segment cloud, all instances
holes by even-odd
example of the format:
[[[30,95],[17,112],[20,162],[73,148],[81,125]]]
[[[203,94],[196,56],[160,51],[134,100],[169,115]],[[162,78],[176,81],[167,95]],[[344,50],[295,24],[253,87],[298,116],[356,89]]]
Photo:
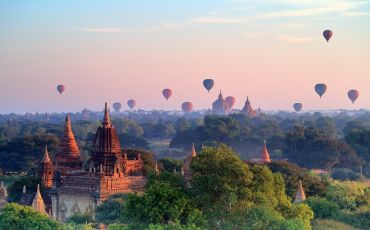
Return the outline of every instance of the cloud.
[[[194,22],[204,24],[237,24],[242,23],[242,20],[237,18],[218,17],[205,16],[206,17],[201,17],[192,19],[191,21]]]
[[[360,2],[334,2],[331,4],[327,4],[315,7],[302,9],[271,12],[260,15],[260,18],[269,18],[290,17],[295,17],[310,16],[323,14],[332,13],[337,13],[339,12],[344,13],[349,10],[352,10],[356,8],[361,4],[364,4]]]
[[[314,40],[312,37],[293,36],[291,35],[279,35],[276,37],[280,40],[291,43],[306,43],[311,41]]]

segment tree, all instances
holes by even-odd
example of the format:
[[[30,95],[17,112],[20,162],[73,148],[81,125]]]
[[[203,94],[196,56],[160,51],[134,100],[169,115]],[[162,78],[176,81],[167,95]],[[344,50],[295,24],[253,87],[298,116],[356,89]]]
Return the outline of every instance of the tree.
[[[178,172],[180,172],[183,164],[181,160],[178,160],[170,158],[163,158],[165,159],[161,159],[157,162],[162,166],[163,166],[163,169],[169,172],[173,172],[175,169]]]
[[[0,229],[10,229],[21,230],[25,229],[29,230],[50,229],[60,229],[63,227],[59,223],[51,219],[46,215],[34,211],[29,207],[20,205],[13,203],[8,203],[2,210],[0,217]]]
[[[199,206],[204,210],[209,211],[216,209],[222,210],[231,210],[235,206],[239,205],[247,201],[251,202],[250,198],[252,193],[250,187],[252,178],[252,174],[249,169],[248,165],[241,160],[231,149],[224,145],[219,145],[221,146],[213,148],[207,147],[203,148],[200,154],[191,162],[191,167],[193,174],[192,178],[190,182],[192,187],[194,198]]]
[[[119,223],[122,217],[124,209],[124,202],[128,195],[124,194],[114,194],[97,207],[95,214],[96,219],[98,223],[110,224],[115,223]]]
[[[306,201],[306,203],[310,206],[314,213],[315,218],[325,219],[334,217],[338,213],[339,209],[339,207],[335,202],[329,201],[327,199],[319,197],[309,197]]]
[[[23,190],[23,186],[26,186],[26,192],[32,194],[36,194],[37,184],[40,184],[42,192],[44,189],[40,178],[30,177],[23,177],[13,182],[8,189],[8,201],[11,202],[17,202],[21,199]]]

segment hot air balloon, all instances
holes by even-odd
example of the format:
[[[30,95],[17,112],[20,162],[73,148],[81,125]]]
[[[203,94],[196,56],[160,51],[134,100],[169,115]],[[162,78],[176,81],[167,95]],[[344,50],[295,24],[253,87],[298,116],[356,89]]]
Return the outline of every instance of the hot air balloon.
[[[136,103],[136,101],[132,99],[131,99],[127,101],[127,104],[131,110],[135,107]]]
[[[115,102],[114,104],[113,102],[113,107],[116,112],[119,112],[121,108],[121,103],[117,102]]]
[[[320,96],[320,98],[324,95],[327,89],[327,85],[322,83],[319,83],[315,85],[315,89],[316,93]]]
[[[231,96],[229,96],[225,98],[225,102],[227,103],[230,108],[232,108],[234,105],[236,101],[235,97]]]
[[[167,101],[171,96],[172,94],[172,90],[167,88],[168,89],[163,89],[162,91],[162,95],[166,98]]]
[[[296,112],[300,112],[301,111],[303,107],[302,103],[295,103],[294,102],[293,107]]]
[[[183,103],[182,104],[182,110],[186,113],[187,113],[191,112],[193,108],[193,104],[190,102],[185,102]]]
[[[213,88],[214,84],[214,80],[212,79],[206,79],[203,81],[203,85],[207,90],[208,92]]]
[[[327,42],[329,42],[330,38],[333,36],[333,32],[330,30],[325,30],[323,33],[323,35]]]
[[[61,94],[64,92],[65,88],[65,86],[61,84],[59,85],[57,85],[57,91]]]
[[[359,96],[359,91],[354,89],[353,89],[349,91],[348,90],[348,95],[349,99],[352,101],[353,105],[358,98]]]

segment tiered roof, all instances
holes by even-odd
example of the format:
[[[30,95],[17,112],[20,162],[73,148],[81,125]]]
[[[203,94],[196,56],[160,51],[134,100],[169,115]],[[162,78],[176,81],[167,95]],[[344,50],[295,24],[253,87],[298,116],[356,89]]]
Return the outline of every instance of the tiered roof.
[[[241,112],[249,117],[251,117],[252,118],[257,116],[257,114],[255,110],[253,109],[249,100],[249,97],[247,97],[247,99],[243,108]]]

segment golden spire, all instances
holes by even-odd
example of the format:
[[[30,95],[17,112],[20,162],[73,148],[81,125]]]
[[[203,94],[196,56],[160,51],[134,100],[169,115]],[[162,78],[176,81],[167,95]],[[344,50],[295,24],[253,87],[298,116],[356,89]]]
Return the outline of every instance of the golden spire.
[[[40,186],[38,183],[37,187],[37,191],[32,203],[32,208],[33,210],[38,212],[40,213],[47,214],[45,209],[45,205],[42,197],[40,191]]]
[[[306,199],[305,193],[303,187],[302,182],[303,181],[299,180],[298,185],[298,187],[294,202],[295,203],[301,203],[305,201]]]

